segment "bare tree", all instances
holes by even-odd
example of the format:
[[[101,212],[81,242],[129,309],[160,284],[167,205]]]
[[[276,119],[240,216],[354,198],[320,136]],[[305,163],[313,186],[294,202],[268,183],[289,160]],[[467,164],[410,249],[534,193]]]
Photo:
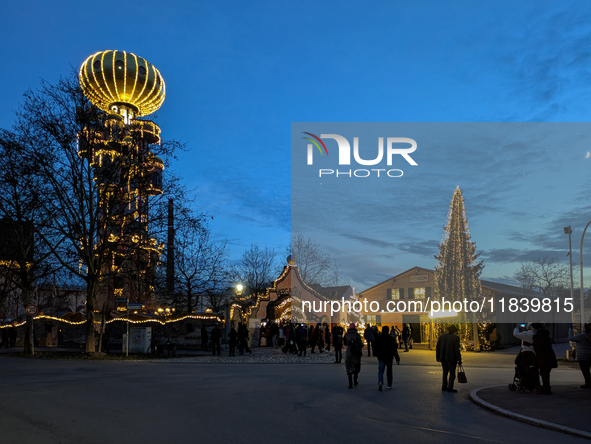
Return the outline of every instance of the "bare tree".
[[[532,262],[521,265],[519,269],[514,273],[514,278],[520,282],[524,289],[535,291],[551,297],[560,296],[564,294],[565,289],[569,284],[570,275],[569,266],[560,262],[557,257],[543,256],[539,256],[532,259]]]
[[[95,351],[94,316],[96,306],[97,289],[107,294],[109,280],[125,279],[135,268],[124,264],[140,264],[136,274],[147,281],[152,278],[144,266],[149,263],[153,270],[158,261],[159,247],[156,237],[149,231],[158,224],[148,225],[148,208],[160,208],[170,192],[166,187],[173,188],[176,182],[168,180],[155,192],[135,192],[149,186],[151,190],[155,190],[152,176],[141,175],[143,165],[167,165],[178,143],[156,143],[154,134],[160,133],[150,121],[136,120],[124,124],[120,116],[100,111],[85,98],[79,86],[75,73],[53,85],[43,82],[40,90],[27,92],[22,110],[17,115],[16,131],[36,163],[39,175],[47,186],[49,198],[46,202],[45,213],[51,216],[46,225],[52,229],[51,235],[42,236],[45,243],[63,267],[86,283],[86,352]],[[141,151],[137,148],[140,143],[149,148]],[[152,285],[148,284],[142,288],[150,289]],[[156,214],[167,214],[165,209]],[[146,130],[152,128],[152,136]]]
[[[335,281],[335,274],[334,263],[331,259],[330,255],[324,252],[318,244],[311,238],[305,238],[302,234],[298,233],[293,235],[288,250],[298,267],[302,279],[308,284],[312,284],[329,285]]]
[[[276,251],[267,247],[260,249],[257,245],[251,244],[250,248],[244,252],[239,263],[233,266],[230,273],[230,278],[236,282],[241,282],[244,286],[245,295],[256,296],[264,293],[278,275],[280,270],[276,262]]]
[[[5,290],[17,287],[24,307],[32,303],[31,296],[34,286],[40,280],[56,272],[60,267],[53,258],[50,250],[42,240],[43,236],[49,236],[48,223],[49,217],[45,210],[49,195],[46,185],[40,177],[33,153],[22,143],[17,134],[2,130],[0,134],[0,231],[3,235],[0,239],[0,272]],[[33,339],[33,316],[28,315],[25,329],[24,354],[34,354]]]
[[[184,307],[187,313],[191,313],[194,307],[198,305],[201,295],[215,294],[220,284],[227,279],[227,251],[225,242],[215,242],[211,237],[211,232],[204,216],[199,217],[192,217],[180,221],[175,230],[176,235],[175,244],[175,291],[173,297],[175,305]]]
[[[343,275],[342,268],[342,264],[334,258],[331,262],[330,273],[330,279],[328,283],[331,286],[346,286],[351,284],[351,279]]]

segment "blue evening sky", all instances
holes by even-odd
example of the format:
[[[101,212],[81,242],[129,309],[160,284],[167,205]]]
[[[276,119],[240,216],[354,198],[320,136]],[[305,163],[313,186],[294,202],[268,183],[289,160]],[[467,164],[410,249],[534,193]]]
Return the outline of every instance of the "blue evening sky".
[[[591,5],[584,2],[440,1],[403,2],[221,1],[112,1],[90,2],[25,0],[0,4],[1,82],[0,127],[9,127],[25,91],[38,86],[41,78],[54,82],[94,52],[107,49],[126,50],[146,58],[158,68],[166,81],[167,97],[156,117],[165,137],[186,141],[189,151],[180,154],[175,167],[196,195],[195,209],[213,215],[212,227],[217,238],[228,240],[234,260],[252,243],[276,248],[283,254],[290,232],[290,131],[292,122],[588,122],[591,86]],[[588,148],[565,146],[539,157],[530,150],[516,159],[525,171],[534,163],[537,171],[546,170],[554,193],[562,194],[568,205],[560,215],[544,202],[518,216],[530,223],[492,247],[478,226],[470,225],[473,238],[486,255],[485,278],[508,277],[521,261],[539,252],[549,252],[566,260],[567,237],[562,232],[563,225],[573,225],[575,244],[591,215],[589,181],[577,180],[575,188],[565,167],[555,170],[555,158],[569,159],[579,170],[591,160],[584,159]],[[468,217],[475,220],[492,206],[519,211],[520,202],[495,180],[500,170],[491,167],[477,193],[458,182],[465,192]],[[472,152],[468,161],[457,165],[441,160],[452,177],[460,177],[469,167],[495,158],[489,153]],[[417,206],[412,215],[443,227],[447,213]],[[432,246],[440,240],[442,233],[418,240]],[[392,261],[391,276],[403,270],[405,263]],[[353,276],[358,285],[369,280]],[[402,241],[384,239],[396,247]],[[435,261],[426,261],[420,265],[432,267]]]

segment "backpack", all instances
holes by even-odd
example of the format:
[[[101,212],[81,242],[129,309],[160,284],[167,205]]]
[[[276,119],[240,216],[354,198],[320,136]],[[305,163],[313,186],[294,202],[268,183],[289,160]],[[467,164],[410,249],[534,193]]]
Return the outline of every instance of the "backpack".
[[[353,341],[350,343],[351,351],[354,357],[358,358],[362,356],[362,350],[360,346],[360,341],[359,343],[358,337],[357,339]]]

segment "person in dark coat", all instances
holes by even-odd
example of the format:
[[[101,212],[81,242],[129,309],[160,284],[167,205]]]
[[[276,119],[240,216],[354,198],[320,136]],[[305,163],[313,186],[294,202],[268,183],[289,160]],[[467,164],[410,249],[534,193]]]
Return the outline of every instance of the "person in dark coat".
[[[245,324],[241,323],[240,323],[238,331],[239,351],[239,355],[243,355],[246,350],[250,355],[251,351],[248,346],[248,342],[249,332],[248,328]]]
[[[402,338],[405,348],[404,352],[408,352],[409,347],[410,334],[410,330],[408,324],[403,324],[402,334]]]
[[[299,356],[306,356],[307,349],[309,336],[309,330],[305,324],[300,324],[297,329],[297,337],[299,352]]]
[[[4,327],[6,328],[2,328],[1,332],[2,342],[0,343],[0,347],[2,347],[2,345],[7,348],[11,347],[10,346],[9,339],[9,330],[13,328],[9,327]]]
[[[436,360],[441,363],[443,371],[443,376],[442,391],[453,393],[458,392],[454,388],[455,375],[456,365],[461,365],[462,361],[460,350],[460,344],[459,337],[455,334],[458,328],[452,325],[448,327],[448,332],[439,337],[436,347]]]
[[[331,332],[328,324],[325,324],[324,327],[324,331],[325,335],[324,339],[325,339],[326,348],[327,352],[330,352],[331,338]]]
[[[549,331],[545,328],[543,323],[532,323],[530,328],[534,331],[533,340],[533,347],[536,354],[536,363],[539,369],[541,380],[542,378],[542,394],[551,395],[550,374],[552,368],[557,368],[558,365],[555,353],[553,349]]]
[[[390,336],[395,340],[396,348],[394,353],[394,357],[397,363],[397,365],[400,365],[400,357],[398,351],[398,349],[400,341],[400,332],[396,326],[393,326],[390,331]]]
[[[374,357],[375,355],[375,349],[374,345],[375,337],[375,331],[372,327],[369,323],[364,331],[364,337],[367,343],[368,347],[368,357],[371,356],[371,351],[373,347],[374,350]]]
[[[343,339],[344,343],[347,347],[345,355],[345,365],[349,383],[349,389],[353,388],[353,383],[356,387],[358,384],[358,377],[361,367],[361,360],[363,343],[354,323],[351,323],[348,330]]]
[[[222,333],[221,328],[220,328],[218,323],[217,322],[211,332],[212,355],[216,355],[216,349],[218,357],[221,353],[221,343]]]
[[[209,340],[208,335],[207,329],[206,329],[205,325],[202,325],[201,330],[201,338],[202,348],[203,350],[207,350],[208,340]]]
[[[322,353],[322,349],[320,343],[319,343],[321,331],[320,330],[320,323],[317,323],[316,327],[311,327],[310,330],[310,339],[311,353],[315,353],[314,352],[316,345],[318,345],[319,352]]]
[[[579,366],[584,378],[585,384],[580,386],[583,389],[591,389],[591,324],[588,323],[584,325],[584,331],[576,336],[572,328],[569,331],[569,340],[576,343],[576,358],[579,363]]]
[[[238,343],[238,334],[236,330],[233,325],[232,325],[231,329],[228,336],[229,336],[229,356],[231,357],[235,357],[235,349]]]
[[[342,325],[336,324],[332,330],[332,338],[333,344],[335,351],[335,363],[342,363],[342,353],[343,341],[344,331]]]
[[[9,337],[10,347],[14,347],[16,346],[17,334],[16,322],[14,321],[13,320],[12,326],[9,330]]]
[[[384,370],[386,370],[387,376],[387,388],[391,390],[393,381],[392,370],[393,360],[397,352],[397,343],[396,339],[389,335],[389,326],[382,326],[382,333],[376,338],[374,352],[379,361],[378,378],[378,390],[382,392]]]

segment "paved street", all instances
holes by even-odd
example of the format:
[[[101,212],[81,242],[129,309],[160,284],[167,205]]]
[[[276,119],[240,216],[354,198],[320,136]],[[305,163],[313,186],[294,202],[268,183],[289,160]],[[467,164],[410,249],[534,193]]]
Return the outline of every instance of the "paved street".
[[[255,363],[237,365],[210,362],[206,357],[154,362],[54,360],[35,360],[0,356],[0,428],[3,442],[44,444],[55,443],[247,442],[258,443],[267,441],[294,442],[387,442],[398,441],[440,443],[496,442],[511,443],[558,441],[562,443],[581,442],[585,440],[536,427],[499,416],[479,407],[469,400],[469,392],[476,388],[510,382],[513,376],[512,353],[465,354],[469,384],[458,385],[459,394],[442,393],[439,389],[441,373],[428,350],[415,350],[402,354],[403,364],[394,368],[394,390],[377,392],[377,366],[374,358],[365,357],[359,387],[348,390],[346,376],[342,365],[327,363]],[[562,367],[552,372],[553,385],[580,384],[580,373],[573,367]],[[258,349],[252,355],[263,358],[276,352]],[[524,395],[524,402],[531,402],[533,397]]]

